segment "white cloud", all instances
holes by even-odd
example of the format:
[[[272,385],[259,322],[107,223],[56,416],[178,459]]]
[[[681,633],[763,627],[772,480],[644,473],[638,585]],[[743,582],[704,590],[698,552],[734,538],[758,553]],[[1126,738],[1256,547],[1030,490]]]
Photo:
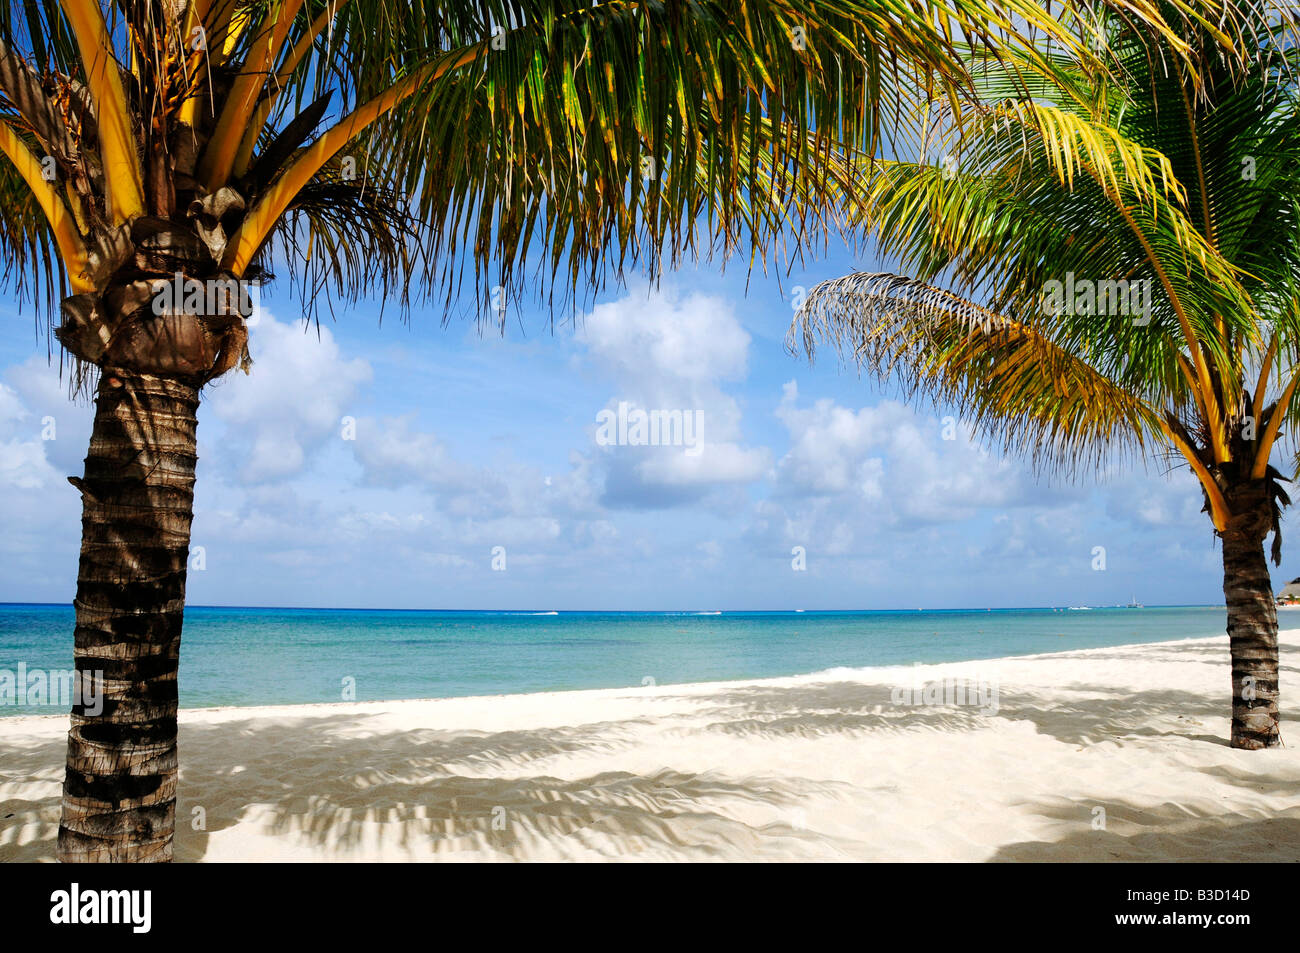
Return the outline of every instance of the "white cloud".
[[[57,370],[42,359],[33,358],[9,369],[6,376],[15,386],[0,383],[0,485],[23,489],[32,489],[56,485],[67,476],[81,471],[89,440],[89,410],[70,402],[66,383],[59,382]]]
[[[709,486],[726,483],[747,483],[759,478],[770,465],[770,452],[765,448],[744,448],[731,443],[705,443],[699,455],[692,455],[676,448],[659,448],[637,464],[637,473],[645,483],[676,487]]]
[[[15,390],[0,382],[0,426],[8,426],[21,421],[30,415],[29,411]]]
[[[547,476],[536,468],[513,462],[489,468],[460,461],[436,434],[415,429],[413,414],[397,418],[363,419],[357,421],[357,439],[349,443],[362,467],[364,484],[396,491],[410,486],[427,493],[433,523],[424,532],[466,543],[511,543],[544,544],[565,538],[582,545],[602,543],[616,537],[617,531],[603,519],[596,501],[589,460],[577,454],[571,456],[569,472]]]
[[[960,425],[955,428],[954,439],[944,440],[941,420],[924,417],[905,405],[889,400],[854,411],[823,398],[810,406],[800,406],[797,384],[792,380],[783,387],[783,398],[775,414],[790,432],[791,448],[777,464],[777,496],[786,498],[841,497],[853,502],[872,504],[875,522],[926,523],[967,519],[978,509],[1012,505],[1026,497],[1030,483],[1022,466],[984,451]]]
[[[1203,523],[1208,526],[1208,517],[1201,511],[1204,505],[1204,498],[1198,482],[1187,468],[1182,467],[1165,476],[1130,474],[1106,487],[1108,516],[1145,529]]]
[[[22,489],[34,489],[50,485],[57,480],[57,476],[46,460],[43,445],[37,440],[25,440],[12,439],[0,442],[0,486]]]
[[[84,398],[72,400],[67,367],[60,370],[56,359],[53,363],[43,355],[36,355],[8,369],[4,374],[27,415],[23,420],[25,433],[34,437],[43,436],[47,429],[54,439],[42,440],[46,460],[65,476],[82,472],[93,420],[93,406]]]
[[[356,439],[350,443],[363,470],[365,480],[375,485],[393,487],[411,484],[428,486],[451,500],[463,500],[480,495],[499,496],[505,491],[494,475],[458,462],[435,434],[412,429],[414,414],[400,417],[377,419],[363,418],[357,422]]]
[[[302,470],[309,455],[332,437],[338,437],[359,386],[372,378],[370,364],[361,358],[345,359],[329,328],[304,328],[298,323],[280,323],[265,309],[251,331],[250,348],[255,364],[250,375],[234,372],[216,382],[205,395],[208,408],[225,426],[222,443],[230,449],[222,455],[240,462],[241,477],[251,483],[290,476]]]
[[[605,473],[604,501],[609,505],[654,508],[697,502],[715,490],[756,481],[770,468],[770,452],[766,449],[742,446],[741,409],[735,398],[723,391],[720,383],[745,377],[751,338],[738,321],[733,305],[726,299],[699,294],[679,295],[672,287],[649,294],[638,288],[619,300],[598,305],[587,318],[580,339],[587,347],[586,359],[617,382],[618,390],[601,409],[617,413],[621,403],[645,411],[679,412],[694,415],[698,431],[690,446],[599,446],[595,454]]]
[[[812,400],[790,381],[773,414],[775,379],[766,363],[749,382],[752,313],[727,299],[669,291],[649,296],[640,290],[594,309],[571,357],[547,338],[531,339],[523,356],[494,341],[486,359],[476,343],[411,332],[409,361],[383,358],[397,348],[388,330],[359,355],[346,354],[331,329],[309,330],[265,316],[254,332],[252,377],[233,373],[204,392],[194,543],[206,548],[207,570],[190,576],[190,601],[201,603],[646,608],[685,605],[857,606],[1114,601],[1132,594],[1156,602],[1159,590],[1199,599],[1217,586],[1217,555],[1195,484],[1184,472],[1169,480],[1135,470],[1098,489],[1038,484],[1024,464],[986,453],[963,431],[945,442],[940,419],[894,401]],[[63,478],[82,469],[92,408],[68,402],[67,386],[42,353],[4,370],[0,396],[0,552],[9,598],[68,599],[75,589],[80,500]],[[621,401],[636,407],[700,411],[703,443],[697,456],[684,447],[595,446],[595,414]],[[1095,574],[1089,566],[1093,545],[1106,546],[1111,568]],[[493,571],[490,553],[499,544],[509,552],[509,572]],[[339,440],[340,417],[356,417],[356,441]],[[58,441],[39,439],[45,415],[57,419]],[[794,545],[807,547],[807,571],[790,568]],[[780,441],[775,455],[754,434]],[[1169,583],[1144,578],[1164,571]]]
[[[77,491],[65,481],[67,476],[82,469],[65,465],[70,460],[84,458],[88,441],[77,425],[77,408],[68,401],[66,390],[47,400],[51,390],[42,378],[42,373],[57,384],[57,371],[47,367],[43,357],[9,368],[5,375],[16,386],[0,383],[0,565],[5,566],[5,584],[14,598],[35,601],[69,599],[75,588],[80,502]],[[54,417],[54,430],[47,429],[48,417]],[[42,439],[52,432],[56,439]]]
[[[581,339],[586,343],[590,356],[636,387],[657,390],[669,382],[690,382],[710,386],[720,379],[737,379],[745,375],[750,337],[736,319],[732,303],[722,298],[698,294],[679,296],[672,287],[647,294],[644,288],[634,289],[624,298],[596,306],[585,320]]]

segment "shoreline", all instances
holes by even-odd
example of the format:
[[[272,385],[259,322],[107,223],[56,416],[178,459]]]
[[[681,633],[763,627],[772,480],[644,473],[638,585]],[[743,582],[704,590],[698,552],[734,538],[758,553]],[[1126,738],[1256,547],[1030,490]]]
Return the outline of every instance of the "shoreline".
[[[893,671],[911,673],[919,669],[998,663],[1105,652],[1117,649],[1175,645],[1226,639],[1226,634],[1220,634],[1078,649],[946,661],[872,666],[841,666],[790,675],[691,682],[663,682],[652,686],[632,685],[582,689],[561,689],[526,692],[512,692],[466,695],[432,696],[350,701],[180,707],[178,717],[182,722],[187,714],[239,712],[291,712],[301,710],[365,709],[393,705],[411,705],[435,702],[511,700],[558,696],[596,696],[601,694],[633,692],[649,698],[658,689],[686,690],[696,688],[703,690],[740,688],[750,686],[813,683],[828,680],[828,676],[853,679]],[[67,711],[40,715],[5,715],[0,707],[0,737],[6,724],[25,721],[46,722],[52,719],[68,720]],[[1279,634],[1291,631],[1300,632],[1300,622],[1293,629],[1279,628]]]
[[[176,856],[179,861],[1031,861],[1294,861],[1300,858],[1300,747],[1241,752],[1228,747],[1227,636],[914,666],[841,669],[779,678],[455,698],[181,710]],[[0,721],[0,861],[47,861],[54,855],[65,754],[66,715]],[[1281,632],[1284,740],[1300,738],[1294,700],[1300,697],[1300,630]],[[980,701],[900,695],[900,685],[989,686]]]
[[[371,612],[544,616],[569,614],[584,615],[737,615],[856,614],[929,612],[933,613],[1061,611],[1070,608],[1064,605],[1024,606],[920,607],[812,609],[800,608],[732,609],[516,609],[430,608],[342,606],[338,607],[299,606],[217,605],[196,604],[186,605],[185,610],[202,610],[365,613]],[[1157,604],[1134,606],[1119,604],[1093,606],[1088,609],[1226,609],[1223,603],[1191,604]],[[71,611],[75,608],[71,602],[29,602],[0,600],[0,608],[57,608]]]

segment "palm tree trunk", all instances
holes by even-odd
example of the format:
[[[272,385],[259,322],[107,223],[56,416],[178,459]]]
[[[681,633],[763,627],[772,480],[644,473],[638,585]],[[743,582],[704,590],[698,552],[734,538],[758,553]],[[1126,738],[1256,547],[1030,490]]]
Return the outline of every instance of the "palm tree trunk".
[[[1223,586],[1227,611],[1227,630],[1230,641],[1232,684],[1231,746],[1235,748],[1258,749],[1280,744],[1278,676],[1279,670],[1277,612],[1264,550],[1263,537],[1256,532],[1231,528],[1222,535],[1224,575]]]
[[[177,678],[195,478],[197,386],[172,379],[104,370],[98,390],[94,425],[82,480],[70,479],[83,495],[83,533],[76,600],[75,665],[79,673],[103,673],[103,710],[95,716],[80,706],[73,707],[57,850],[62,861],[128,862],[171,861],[177,779]]]

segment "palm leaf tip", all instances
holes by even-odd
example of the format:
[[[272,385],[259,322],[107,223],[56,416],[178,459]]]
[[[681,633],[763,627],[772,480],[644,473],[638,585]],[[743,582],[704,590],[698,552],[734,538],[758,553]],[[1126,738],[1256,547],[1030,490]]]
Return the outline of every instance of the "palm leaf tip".
[[[796,314],[786,344],[793,354],[801,348],[811,359],[819,342],[831,345],[840,355],[884,382],[893,380],[906,398],[920,397],[956,409],[976,432],[1045,469],[1075,470],[1081,464],[1099,466],[1103,456],[1122,450],[1141,451],[1160,425],[1148,405],[1050,336],[1051,329],[1013,320],[945,289],[896,274],[859,273],[817,284]]]
[[[857,364],[872,364],[872,358],[880,355],[882,339],[894,348],[904,343],[903,337],[912,344],[942,323],[987,335],[1010,327],[1012,323],[1003,316],[934,285],[895,274],[862,272],[820,282],[814,287],[796,313],[787,337],[787,349],[796,354],[801,349],[812,360],[819,339],[835,348],[843,356],[850,353]]]

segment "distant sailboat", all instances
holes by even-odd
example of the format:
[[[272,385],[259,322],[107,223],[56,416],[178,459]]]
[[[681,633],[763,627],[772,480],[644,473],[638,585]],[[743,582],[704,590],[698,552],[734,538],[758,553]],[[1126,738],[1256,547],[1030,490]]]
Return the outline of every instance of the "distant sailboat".
[[[1124,608],[1133,609],[1137,609],[1144,608],[1144,606],[1136,601],[1136,597],[1135,594],[1129,604]]]

